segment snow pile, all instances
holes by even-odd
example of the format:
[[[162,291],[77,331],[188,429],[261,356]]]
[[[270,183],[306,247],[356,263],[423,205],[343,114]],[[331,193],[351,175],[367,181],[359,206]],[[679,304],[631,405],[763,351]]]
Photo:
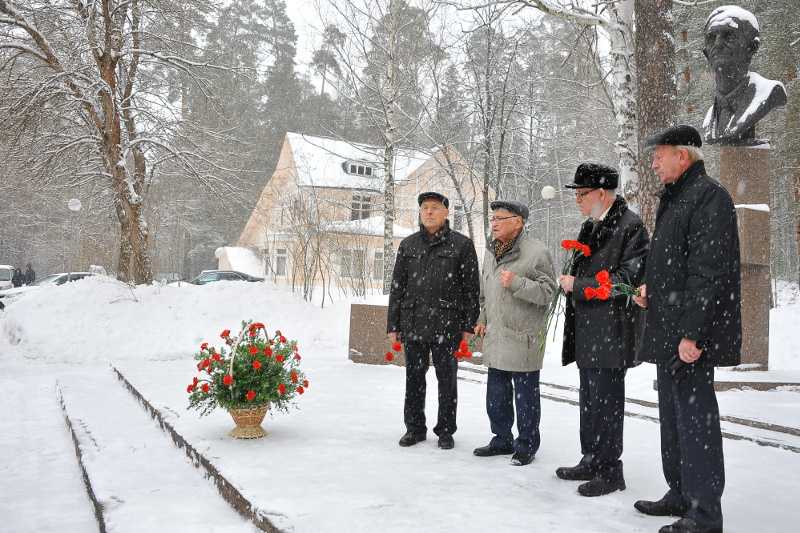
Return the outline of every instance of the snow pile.
[[[27,293],[10,303],[0,319],[0,358],[19,357],[56,362],[80,362],[129,359],[181,359],[197,350],[201,342],[219,343],[219,332],[226,328],[236,331],[242,320],[253,319],[263,322],[271,329],[282,329],[287,337],[299,339],[301,346],[312,342],[340,346],[345,359],[349,312],[344,303],[333,309],[321,309],[285,291],[264,283],[224,281],[198,286],[187,284],[180,286],[140,286],[132,288],[111,278],[99,276]]]
[[[751,12],[738,6],[730,5],[721,6],[712,11],[707,20],[706,25],[707,30],[716,27],[726,27],[738,29],[739,25],[737,21],[749,23],[756,32],[760,32],[759,24],[755,15]]]
[[[263,277],[265,273],[265,268],[263,260],[251,249],[243,247],[222,247],[219,259],[219,268],[222,270],[234,270],[258,277]]]
[[[777,306],[770,311],[770,329],[769,362],[770,369],[781,370],[800,369],[800,340],[796,333],[797,327],[800,322],[800,291],[797,284],[783,281],[777,281]]]

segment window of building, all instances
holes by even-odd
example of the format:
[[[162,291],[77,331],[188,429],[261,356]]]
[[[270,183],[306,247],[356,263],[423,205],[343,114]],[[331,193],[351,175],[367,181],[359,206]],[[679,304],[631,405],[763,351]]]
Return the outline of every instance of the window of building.
[[[384,274],[383,269],[384,271],[383,251],[377,250],[374,252],[373,269],[372,276],[373,280],[382,280]]]
[[[342,167],[345,172],[352,175],[365,176],[372,176],[374,172],[373,171],[373,167],[371,165],[361,162],[347,161],[342,164]]]
[[[339,273],[342,278],[351,278],[360,279],[364,277],[366,265],[365,262],[366,255],[364,250],[349,250],[341,250],[339,256]]]
[[[352,197],[351,210],[351,220],[361,220],[369,217],[371,213],[371,205],[374,199],[370,195],[358,193],[354,193]]]
[[[276,248],[275,274],[278,276],[287,276],[287,250],[284,248]]]

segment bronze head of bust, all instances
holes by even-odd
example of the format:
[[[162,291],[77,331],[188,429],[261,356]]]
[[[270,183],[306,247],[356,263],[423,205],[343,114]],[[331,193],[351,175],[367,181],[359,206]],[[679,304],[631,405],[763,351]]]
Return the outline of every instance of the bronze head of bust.
[[[785,88],[779,81],[769,80],[749,70],[752,59],[760,45],[760,29],[756,17],[750,12],[738,6],[721,6],[710,14],[704,27],[705,43],[703,51],[714,74],[716,87],[714,102],[706,115],[703,125],[707,142],[727,145],[752,145],[762,143],[755,138],[755,125],[774,108],[785,105],[787,100]]]

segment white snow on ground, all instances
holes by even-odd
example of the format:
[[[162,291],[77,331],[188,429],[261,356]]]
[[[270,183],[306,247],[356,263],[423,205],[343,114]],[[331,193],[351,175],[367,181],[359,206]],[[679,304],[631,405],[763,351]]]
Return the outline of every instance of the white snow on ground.
[[[403,370],[393,366],[354,365],[347,360],[348,302],[321,309],[270,285],[224,281],[203,286],[130,288],[107,278],[96,278],[30,293],[12,302],[0,317],[0,358],[5,371],[0,377],[0,387],[16,399],[34,393],[53,416],[37,413],[41,420],[33,428],[20,423],[25,414],[8,418],[0,444],[2,456],[24,456],[13,465],[15,475],[3,477],[0,515],[22,516],[35,507],[42,520],[58,521],[48,506],[31,506],[38,496],[36,485],[19,480],[41,480],[51,470],[65,479],[53,483],[49,501],[92,518],[74,464],[57,465],[17,442],[34,436],[47,441],[66,438],[51,385],[64,368],[88,372],[113,360],[189,440],[262,509],[277,515],[276,524],[299,531],[359,531],[368,529],[446,531],[517,530],[522,523],[554,531],[654,531],[668,520],[641,516],[631,508],[637,498],[658,498],[666,489],[660,471],[658,424],[637,419],[626,419],[626,492],[586,501],[575,494],[575,484],[555,479],[554,468],[576,462],[579,450],[577,432],[578,417],[576,407],[543,399],[542,446],[533,465],[511,468],[506,457],[477,459],[470,452],[490,438],[484,407],[485,385],[468,381],[459,382],[459,427],[453,452],[438,451],[433,438],[411,449],[400,449],[396,442],[402,433]],[[236,329],[240,320],[253,318],[298,340],[312,387],[299,401],[300,410],[266,419],[267,438],[251,442],[235,441],[225,436],[233,423],[222,410],[202,419],[187,409],[185,387],[195,372],[191,353],[204,341],[216,342],[222,328]],[[727,486],[723,502],[727,532],[792,530],[800,519],[794,477],[799,454],[725,439]],[[800,392],[720,392],[721,414],[760,419],[797,427]],[[772,312],[771,366],[788,375],[800,367],[800,346],[790,333],[797,326],[800,306],[781,292],[781,306]],[[628,373],[627,396],[653,400],[653,366],[644,364]],[[543,382],[577,383],[575,367],[561,368],[557,343],[548,346]],[[435,419],[435,378],[429,373],[428,418]],[[16,531],[44,531],[18,519]],[[65,457],[74,460],[68,441],[64,442]],[[72,468],[72,479],[62,473]]]

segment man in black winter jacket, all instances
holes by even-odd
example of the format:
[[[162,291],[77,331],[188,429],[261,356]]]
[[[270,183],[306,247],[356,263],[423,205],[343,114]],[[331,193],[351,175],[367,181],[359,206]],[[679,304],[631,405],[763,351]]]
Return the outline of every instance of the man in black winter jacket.
[[[641,218],[629,209],[624,199],[616,194],[619,176],[615,169],[600,164],[584,163],[578,167],[573,184],[566,186],[575,189],[576,201],[582,215],[589,217],[582,226],[577,240],[589,246],[591,253],[588,257],[578,255],[569,274],[561,276],[559,281],[567,296],[561,363],[565,365],[575,362],[579,370],[580,384],[580,440],[582,457],[577,466],[557,468],[556,475],[561,479],[587,481],[578,487],[579,495],[598,496],[625,489],[622,460],[626,368],[634,365],[636,332],[641,310],[616,290],[606,299],[590,297],[599,284],[595,276],[602,271],[607,271],[610,283],[638,286],[642,281],[649,240]],[[592,288],[587,298],[586,288]]]
[[[427,430],[424,411],[426,387],[426,374],[431,356],[435,367],[438,384],[438,421],[433,430],[439,438],[439,448],[450,449],[454,447],[453,434],[456,430],[457,384],[457,361],[454,355],[461,340],[469,337],[479,316],[479,274],[477,257],[473,242],[465,236],[450,229],[447,218],[449,202],[444,195],[433,192],[419,194],[421,229],[400,243],[394,268],[389,301],[387,331],[391,342],[403,342],[406,361],[406,387],[404,417],[407,432],[399,441],[400,446],[410,446],[426,439]]]
[[[710,533],[722,531],[721,499],[725,478],[718,405],[714,389],[714,367],[739,364],[741,344],[740,258],[736,211],[730,195],[721,185],[706,174],[702,158],[700,134],[691,126],[675,126],[649,139],[646,144],[654,149],[652,167],[665,187],[661,196],[646,267],[645,281],[635,302],[647,310],[644,330],[637,352],[637,359],[657,364],[662,463],[669,490],[659,501],[636,501],[635,507],[644,514],[683,517],[675,523],[662,527],[660,533]]]

